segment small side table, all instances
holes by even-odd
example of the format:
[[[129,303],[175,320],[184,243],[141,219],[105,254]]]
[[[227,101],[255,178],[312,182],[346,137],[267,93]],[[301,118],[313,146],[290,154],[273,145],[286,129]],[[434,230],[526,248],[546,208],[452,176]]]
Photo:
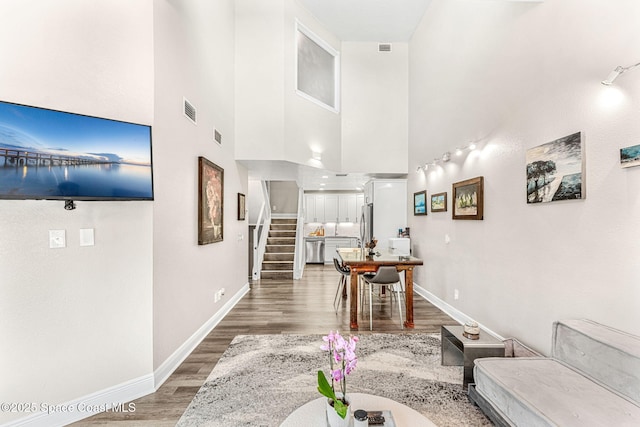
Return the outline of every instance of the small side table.
[[[467,389],[468,384],[473,382],[473,375],[474,361],[476,358],[491,357],[504,357],[505,353],[504,343],[482,330],[479,339],[473,340],[467,338],[463,336],[464,327],[459,325],[451,326],[442,326],[441,328],[441,364],[445,366],[464,366],[463,389]]]

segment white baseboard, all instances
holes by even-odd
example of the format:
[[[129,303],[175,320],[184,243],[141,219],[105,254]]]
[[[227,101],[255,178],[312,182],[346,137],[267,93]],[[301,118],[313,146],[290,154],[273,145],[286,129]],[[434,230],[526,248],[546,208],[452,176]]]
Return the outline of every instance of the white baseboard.
[[[49,410],[49,412],[40,412],[2,425],[2,427],[41,427],[62,426],[70,424],[104,411],[123,412],[135,412],[135,405],[131,401],[154,392],[154,380],[153,375],[149,374],[62,404],[54,405],[39,405],[38,410]]]
[[[249,283],[246,283],[236,294],[229,299],[220,310],[203,325],[186,341],[167,359],[154,371],[155,385],[156,391],[192,352],[200,343],[231,310],[249,290]]]
[[[135,412],[135,405],[131,401],[155,392],[172,373],[228,313],[249,290],[249,283],[246,283],[216,314],[200,328],[163,363],[153,374],[149,374],[114,386],[68,402],[51,407],[51,413],[41,412],[3,424],[0,427],[41,427],[64,426],[105,411],[122,412]],[[53,409],[59,409],[55,413]]]
[[[465,314],[436,296],[424,288],[418,285],[414,281],[414,291],[419,295],[444,312],[458,322],[458,323],[463,324],[469,321],[475,321]],[[501,341],[505,339],[501,336],[478,322],[481,329],[482,329],[490,334]]]

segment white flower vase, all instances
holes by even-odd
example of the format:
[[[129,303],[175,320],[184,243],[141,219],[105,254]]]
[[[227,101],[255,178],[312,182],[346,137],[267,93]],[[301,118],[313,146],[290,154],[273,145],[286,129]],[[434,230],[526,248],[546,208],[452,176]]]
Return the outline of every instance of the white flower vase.
[[[339,416],[334,408],[332,404],[334,400],[327,398],[326,403],[326,410],[328,425],[330,427],[349,427],[350,425],[351,412],[348,408],[346,415],[344,419]],[[342,396],[340,392],[337,395],[338,399]],[[348,398],[347,401],[348,404]]]

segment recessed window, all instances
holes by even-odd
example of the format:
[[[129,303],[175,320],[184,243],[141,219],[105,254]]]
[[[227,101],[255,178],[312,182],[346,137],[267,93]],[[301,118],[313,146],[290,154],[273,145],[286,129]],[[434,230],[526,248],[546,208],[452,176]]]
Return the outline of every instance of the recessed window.
[[[296,41],[297,45],[296,54],[296,89],[298,94],[318,104],[335,112],[339,112],[339,53],[329,45],[297,21],[296,26]]]

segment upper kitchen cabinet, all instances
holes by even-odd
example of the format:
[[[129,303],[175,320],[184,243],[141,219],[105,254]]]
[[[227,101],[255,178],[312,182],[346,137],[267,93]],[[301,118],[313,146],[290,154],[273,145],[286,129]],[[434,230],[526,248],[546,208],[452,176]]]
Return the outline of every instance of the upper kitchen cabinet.
[[[358,222],[357,198],[357,194],[339,194],[338,197],[338,222]]]
[[[340,222],[339,218],[338,199],[338,195],[329,194],[324,196],[324,212],[325,212],[324,216],[325,222]]]
[[[305,200],[305,223],[356,223],[360,221],[361,210],[364,203],[364,195],[360,193],[321,194],[307,193],[304,198]]]
[[[325,223],[325,196],[312,194],[306,194],[305,197],[305,223]]]

